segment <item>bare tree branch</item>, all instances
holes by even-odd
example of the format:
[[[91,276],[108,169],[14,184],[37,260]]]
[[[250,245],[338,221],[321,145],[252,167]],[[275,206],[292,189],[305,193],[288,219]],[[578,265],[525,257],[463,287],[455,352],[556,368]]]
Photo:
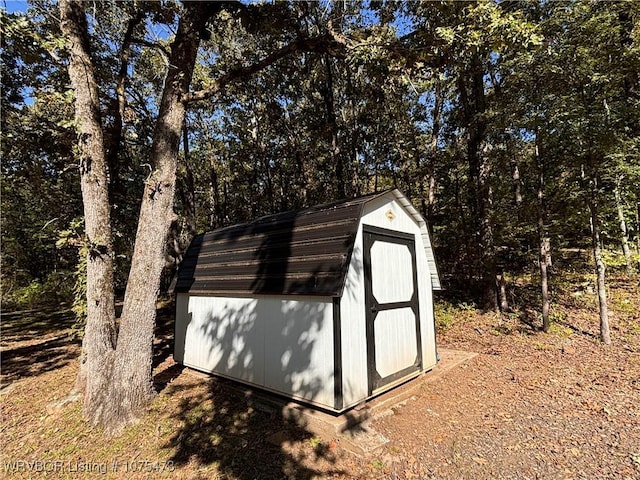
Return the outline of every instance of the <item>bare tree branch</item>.
[[[145,40],[145,39],[136,38],[132,38],[131,43],[133,44],[145,46],[159,50],[168,64],[168,59],[171,53],[162,45],[158,43]]]
[[[145,13],[142,9],[138,9],[133,16],[129,19],[118,55],[120,60],[120,65],[117,77],[116,95],[117,99],[116,107],[113,111],[113,123],[106,138],[107,162],[111,176],[111,180],[109,185],[111,198],[115,193],[121,184],[117,181],[120,167],[118,160],[123,136],[123,123],[125,114],[126,102],[126,97],[125,92],[128,79],[128,72],[131,44],[135,30],[145,17]]]
[[[344,58],[346,52],[342,44],[336,41],[334,37],[329,35],[318,36],[320,37],[306,38],[300,38],[288,44],[267,56],[260,61],[249,66],[235,68],[220,77],[216,82],[204,89],[197,91],[188,93],[182,96],[182,100],[185,104],[206,99],[222,91],[228,84],[245,79],[269,66],[288,55],[298,52],[308,52],[327,53],[336,57]]]

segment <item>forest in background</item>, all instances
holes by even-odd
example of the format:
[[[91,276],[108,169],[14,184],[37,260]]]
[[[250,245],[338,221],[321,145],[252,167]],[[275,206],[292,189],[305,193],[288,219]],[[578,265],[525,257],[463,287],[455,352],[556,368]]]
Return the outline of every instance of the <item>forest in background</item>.
[[[194,234],[275,213],[398,187],[428,220],[440,273],[450,294],[483,308],[509,310],[513,280],[526,273],[539,283],[541,321],[549,328],[549,286],[566,272],[553,266],[555,254],[589,250],[600,301],[600,316],[606,315],[605,268],[616,269],[632,278],[640,264],[640,5],[636,2],[376,2],[280,2],[261,4],[222,2],[206,11],[207,20],[198,31],[197,55],[188,75],[175,66],[181,22],[199,7],[186,3],[86,2],[80,6],[86,22],[86,49],[97,88],[96,115],[102,133],[110,219],[105,250],[113,261],[113,286],[121,294],[128,286],[141,209],[160,168],[154,157],[165,93],[177,84],[185,111],[176,147],[174,214],[169,218],[161,287],[165,290]],[[22,308],[45,301],[74,301],[79,316],[86,315],[86,265],[104,253],[85,230],[87,199],[81,189],[85,167],[77,106],[78,90],[71,88],[72,45],[56,2],[33,0],[20,13],[1,10],[2,46],[2,308]]]
[[[84,393],[84,418],[114,434],[143,413],[155,396],[152,371],[158,293],[166,290],[193,234],[274,213],[396,187],[406,194],[430,223],[437,261],[449,296],[480,308],[510,313],[513,304],[528,304],[526,320],[548,332],[553,320],[551,287],[572,277],[570,253],[592,252],[586,287],[598,297],[601,342],[610,344],[606,273],[619,268],[625,283],[634,289],[639,243],[640,158],[638,154],[640,4],[633,2],[217,2],[98,2],[34,0],[23,13],[2,11],[2,308],[71,301],[83,330],[80,366],[73,393]],[[523,296],[523,282],[540,293]],[[115,297],[123,298],[121,310],[116,308]]]

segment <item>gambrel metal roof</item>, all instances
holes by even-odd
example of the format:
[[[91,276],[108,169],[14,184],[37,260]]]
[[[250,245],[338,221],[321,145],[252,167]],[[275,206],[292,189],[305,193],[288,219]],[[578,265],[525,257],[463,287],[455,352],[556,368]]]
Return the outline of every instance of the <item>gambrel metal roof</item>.
[[[175,292],[189,292],[195,295],[223,295],[272,294],[330,296],[334,297],[341,295],[363,208],[367,202],[385,195],[393,195],[418,222],[422,231],[434,289],[441,289],[424,219],[398,190],[392,190],[362,197],[263,217],[251,223],[235,225],[203,234],[194,238],[182,262],[175,288]]]

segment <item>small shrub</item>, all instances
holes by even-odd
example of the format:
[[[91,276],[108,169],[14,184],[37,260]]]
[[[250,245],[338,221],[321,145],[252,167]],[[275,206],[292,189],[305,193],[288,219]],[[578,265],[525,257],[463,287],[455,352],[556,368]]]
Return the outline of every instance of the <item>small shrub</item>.
[[[567,338],[573,335],[574,331],[571,328],[563,326],[558,325],[554,323],[553,322],[550,326],[549,332],[552,334],[556,335],[563,338]]]
[[[465,322],[471,319],[475,316],[475,305],[465,302],[454,304],[447,301],[436,301],[434,305],[434,312],[436,327],[440,332],[449,329],[455,322]]]
[[[42,283],[38,280],[34,280],[25,286],[16,288],[11,296],[8,303],[17,308],[25,309],[28,308],[32,308],[44,297],[44,289]]]
[[[534,341],[533,344],[534,349],[540,351],[549,351],[553,349],[554,349],[554,347],[548,344],[538,341]]]
[[[446,330],[452,326],[454,322],[455,318],[454,313],[449,304],[445,305],[436,304],[434,310],[435,321],[437,330],[442,331]]]
[[[566,312],[564,311],[555,311],[550,313],[549,318],[551,324],[564,323],[566,323],[568,317]]]
[[[609,269],[614,272],[622,272],[626,270],[626,260],[624,256],[621,252],[617,251],[607,250],[603,250],[602,253],[603,260]],[[640,261],[640,254],[633,253],[631,256],[631,261],[632,265],[637,265]]]
[[[14,286],[11,290],[6,293],[3,291],[2,301],[4,309],[14,309],[18,310],[31,309],[41,306],[53,304],[69,303],[73,295],[71,286],[73,281],[69,277],[69,272],[55,272],[48,275],[44,282],[38,279],[34,279],[27,283],[20,286]]]
[[[310,445],[314,450],[320,447],[322,443],[322,439],[316,436],[309,438],[309,443]]]

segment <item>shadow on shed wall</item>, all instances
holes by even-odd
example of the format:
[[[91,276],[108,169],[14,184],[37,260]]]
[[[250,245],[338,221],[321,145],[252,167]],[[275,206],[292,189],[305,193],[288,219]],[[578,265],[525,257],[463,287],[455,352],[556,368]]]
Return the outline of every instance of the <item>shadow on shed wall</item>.
[[[329,332],[329,339],[332,346],[332,305],[330,301],[325,306],[317,302],[299,302],[294,294],[289,303],[263,296],[259,300],[247,298],[242,301],[220,298],[214,301],[220,307],[207,313],[205,322],[197,324],[190,318],[191,329],[205,339],[207,367],[250,382],[275,382],[270,376],[277,376],[282,391],[294,391],[309,399],[318,399],[333,374],[331,367],[328,379],[326,370],[318,369],[319,361],[332,365],[332,357],[327,358],[321,332]],[[257,408],[251,396],[242,396],[237,390],[225,388],[224,382],[211,379],[206,393],[184,399],[178,417],[182,425],[170,441],[176,450],[173,459],[178,465],[194,461],[201,465],[216,464],[216,470],[227,477],[240,479],[271,478],[310,479],[320,473],[267,437],[283,432],[293,441],[313,437],[312,433],[301,427],[286,426],[278,414]],[[291,235],[296,220],[292,217],[275,249],[267,236],[254,255],[260,262],[257,276],[252,286],[254,293],[281,291],[288,287],[291,292],[302,286],[285,280],[288,273]],[[334,462],[330,451],[317,452],[324,461]],[[280,371],[273,368],[266,369],[263,358],[280,367]],[[341,473],[323,470],[322,474]]]

